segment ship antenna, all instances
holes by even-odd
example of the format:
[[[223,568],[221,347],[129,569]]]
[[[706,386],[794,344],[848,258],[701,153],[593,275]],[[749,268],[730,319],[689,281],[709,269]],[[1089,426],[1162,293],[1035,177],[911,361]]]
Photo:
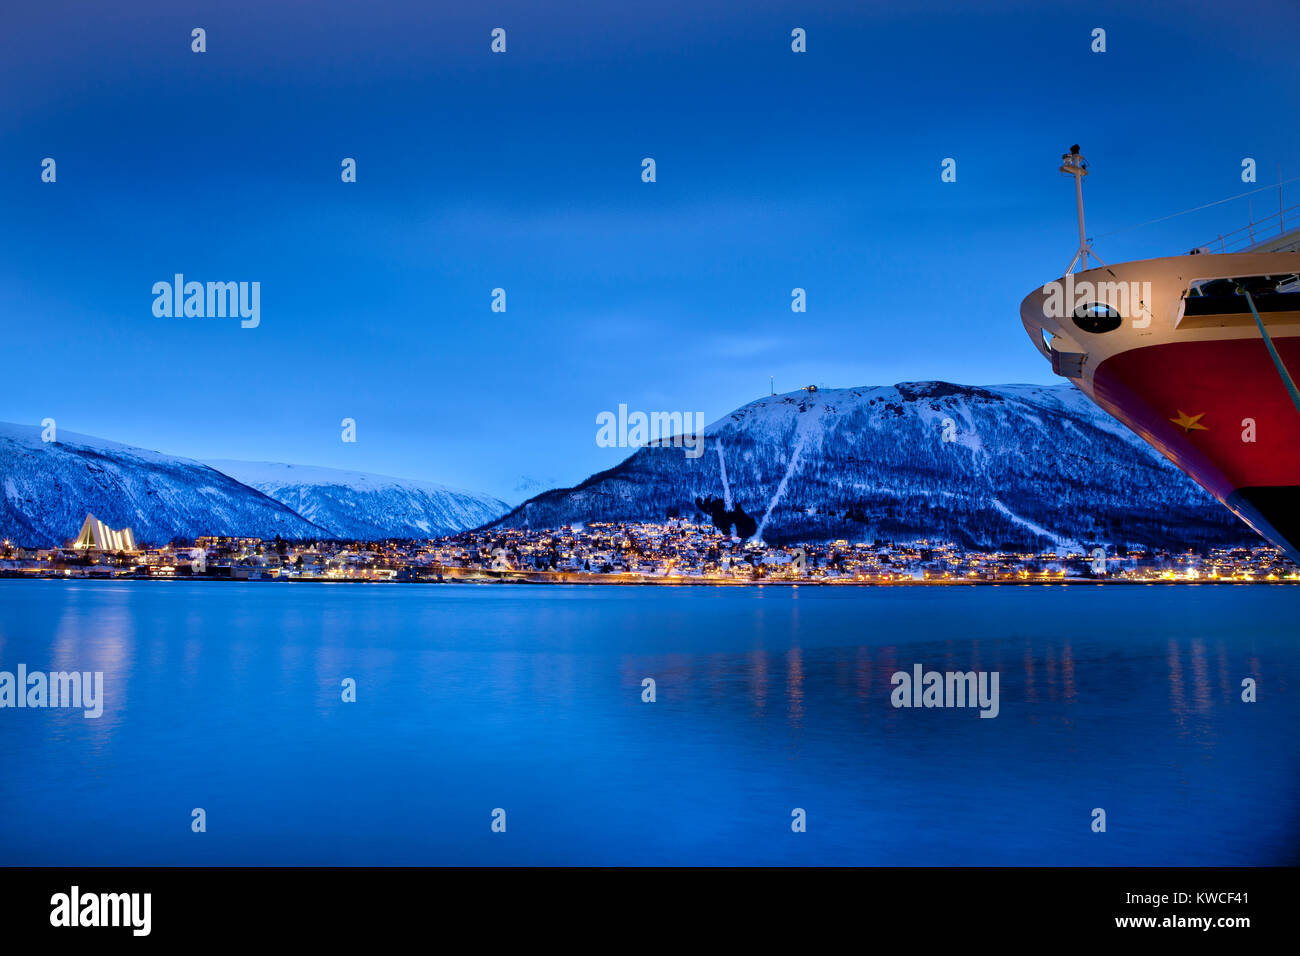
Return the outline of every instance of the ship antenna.
[[[1069,152],[1062,155],[1062,163],[1058,170],[1062,173],[1072,175],[1075,181],[1079,235],[1079,246],[1065,274],[1072,272],[1076,264],[1081,262],[1084,270],[1088,269],[1088,259],[1090,255],[1099,265],[1106,265],[1091,249],[1086,237],[1084,211],[1082,192],[1082,179],[1088,175],[1087,161],[1080,152],[1080,145],[1076,144],[1071,147]]]

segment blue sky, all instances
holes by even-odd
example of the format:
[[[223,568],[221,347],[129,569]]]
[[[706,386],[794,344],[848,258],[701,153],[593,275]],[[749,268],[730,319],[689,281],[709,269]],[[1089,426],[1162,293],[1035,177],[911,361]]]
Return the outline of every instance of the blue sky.
[[[520,478],[569,485],[627,455],[595,444],[597,413],[617,409],[703,411],[708,422],[776,387],[868,385],[930,378],[977,384],[1053,381],[1017,321],[1020,298],[1064,269],[1076,243],[1072,189],[1056,169],[1061,151],[1078,141],[1090,160],[1089,231],[1107,262],[1177,253],[1246,222],[1247,199],[1137,230],[1107,233],[1243,191],[1241,159],[1256,158],[1260,185],[1300,175],[1294,47],[1300,5],[1288,0],[1223,3],[653,3],[129,3],[131,9],[55,1],[8,13],[0,48],[0,300],[5,326],[0,421],[39,422],[193,457],[290,461],[436,480],[520,500]],[[180,272],[197,281],[261,281],[261,326],[247,331],[232,319],[154,317],[152,284]],[[507,54],[489,52],[491,28],[507,29]],[[357,158],[358,182],[340,182],[341,158]],[[190,52],[190,29],[207,29],[207,53]],[[790,312],[791,288],[807,289],[808,312]],[[808,53],[790,52],[792,28],[807,29]],[[40,161],[57,159],[57,183],[40,182]],[[1107,30],[1107,53],[1090,52],[1092,28]],[[656,158],[658,182],[640,182],[644,156]],[[957,182],[940,182],[943,158],[957,159]],[[490,311],[492,288],[506,289],[507,313]],[[1255,211],[1276,209],[1276,192],[1252,196]],[[357,420],[357,442],[340,441],[342,418]]]

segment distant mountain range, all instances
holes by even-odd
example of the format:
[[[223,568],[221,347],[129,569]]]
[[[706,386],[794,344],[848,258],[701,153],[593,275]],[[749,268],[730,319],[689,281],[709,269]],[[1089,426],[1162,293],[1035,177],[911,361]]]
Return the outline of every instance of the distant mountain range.
[[[1071,385],[970,387],[937,381],[886,386],[798,392],[758,399],[705,428],[705,453],[690,459],[680,447],[647,447],[575,487],[544,492],[511,510],[500,499],[426,482],[307,466],[234,461],[204,463],[63,431],[55,443],[43,443],[37,427],[0,424],[0,535],[28,547],[66,544],[89,512],[115,528],[132,526],[138,541],[153,543],[208,534],[300,538],[432,538],[476,527],[541,528],[583,523],[699,515],[740,536],[770,543],[942,539],[973,548],[1025,549],[1099,544],[1181,548],[1261,542],[1257,535],[1149,446],[1099,409]]]
[[[326,532],[285,505],[200,462],[60,430],[54,442],[43,442],[39,427],[0,423],[0,536],[29,547],[62,546],[74,538],[88,512],[114,528],[131,527],[138,542],[165,543],[174,538],[213,534],[295,538],[323,537]]]
[[[1034,549],[1098,543],[1178,548],[1260,542],[1260,538],[1184,474],[1068,384],[973,387],[940,382],[915,382],[886,386],[797,392],[758,399],[705,428],[705,453],[693,460],[677,447],[647,447],[575,487],[545,492],[519,505],[493,524],[500,528],[536,528],[597,521],[658,520],[677,515],[703,515],[736,534],[775,543],[845,539],[852,541],[942,539],[973,548]]]
[[[508,504],[493,497],[431,483],[349,471],[298,465],[223,460],[208,462],[212,467],[280,502],[314,524],[329,529],[332,537],[362,540],[439,537],[488,523],[508,511]]]
[[[61,430],[54,442],[43,442],[39,427],[0,423],[0,537],[28,547],[62,546],[74,538],[88,512],[114,528],[131,527],[138,542],[154,544],[206,535],[225,535],[296,539],[343,538],[369,540],[392,537],[423,538],[442,536],[492,520],[508,510],[503,501],[426,482],[329,469],[265,463],[225,462],[218,466]]]

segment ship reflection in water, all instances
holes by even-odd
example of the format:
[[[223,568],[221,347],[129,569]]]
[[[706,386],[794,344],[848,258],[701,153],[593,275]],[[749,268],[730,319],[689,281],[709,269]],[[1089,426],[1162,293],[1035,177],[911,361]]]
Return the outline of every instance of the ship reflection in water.
[[[0,758],[8,769],[0,798],[0,862],[11,864],[701,863],[880,864],[1247,864],[1300,862],[1300,748],[1292,731],[1300,715],[1294,586],[1105,588],[839,589],[616,589],[593,587],[272,587],[0,581],[0,668],[103,670],[106,704],[98,721],[68,710],[0,709]],[[892,676],[919,666],[928,671],[998,673],[1001,703],[994,720],[972,707],[893,707]],[[208,833],[190,832],[191,810],[207,811]],[[492,834],[490,812],[507,810],[507,833]],[[791,832],[793,809],[807,811],[807,833]],[[1107,832],[1091,831],[1093,808],[1106,809]],[[1243,679],[1256,681],[1258,702],[1242,702]],[[356,703],[341,701],[344,678],[356,680]]]

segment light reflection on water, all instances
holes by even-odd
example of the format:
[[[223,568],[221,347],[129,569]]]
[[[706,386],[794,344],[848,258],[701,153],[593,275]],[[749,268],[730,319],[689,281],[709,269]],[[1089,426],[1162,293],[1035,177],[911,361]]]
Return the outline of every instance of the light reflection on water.
[[[0,669],[104,671],[106,704],[98,721],[69,710],[0,710],[0,863],[984,863],[1181,864],[1300,863],[1296,678],[1300,673],[1294,588],[680,589],[149,583],[122,585],[0,581]],[[892,708],[890,675],[920,662],[928,670],[997,670],[1001,675],[1000,716],[981,720],[976,710]],[[509,809],[508,835],[491,835],[487,815],[497,805]],[[207,809],[210,833],[189,833],[190,809]],[[1240,702],[1242,677],[1258,680],[1260,703]],[[808,810],[808,833],[791,834],[789,811]],[[1108,833],[1092,834],[1090,811],[1107,808]],[[341,703],[342,678],[357,679],[358,703]],[[657,703],[641,703],[642,678],[655,678]]]

